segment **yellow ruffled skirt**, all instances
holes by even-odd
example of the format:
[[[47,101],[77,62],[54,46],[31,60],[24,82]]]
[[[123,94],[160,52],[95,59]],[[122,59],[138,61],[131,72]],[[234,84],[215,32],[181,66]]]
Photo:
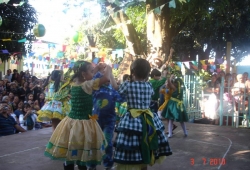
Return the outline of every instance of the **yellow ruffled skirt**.
[[[103,133],[96,120],[91,119],[87,120],[83,120],[68,118],[70,117],[65,117],[59,124],[52,135],[47,146],[45,151],[45,155],[53,159],[66,161],[73,162],[79,165],[85,166],[89,164],[93,165],[93,164],[97,165],[101,163],[105,154],[106,141]]]
[[[45,103],[43,107],[37,112],[38,116],[37,121],[39,122],[50,121],[54,118],[62,120],[70,111],[71,110],[70,103],[70,102],[66,100],[61,102],[62,101],[53,100]]]

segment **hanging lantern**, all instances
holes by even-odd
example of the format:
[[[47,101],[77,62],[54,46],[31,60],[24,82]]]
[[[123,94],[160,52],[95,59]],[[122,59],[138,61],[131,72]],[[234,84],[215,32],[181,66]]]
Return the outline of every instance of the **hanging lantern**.
[[[0,27],[2,24],[2,17],[0,15]]]
[[[37,24],[35,27],[34,25],[33,32],[36,37],[43,37],[44,36],[46,31],[44,25],[40,24]]]

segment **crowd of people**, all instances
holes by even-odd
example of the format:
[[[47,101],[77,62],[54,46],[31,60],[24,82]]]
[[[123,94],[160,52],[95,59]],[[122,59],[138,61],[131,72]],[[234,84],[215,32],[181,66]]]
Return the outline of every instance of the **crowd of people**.
[[[219,118],[219,106],[220,102],[223,102],[223,116],[232,116],[236,117],[239,116],[239,123],[240,125],[244,125],[243,120],[245,114],[246,116],[246,113],[248,109],[248,95],[250,91],[250,81],[248,77],[248,73],[246,71],[242,74],[238,74],[234,73],[232,74],[221,71],[219,74],[215,73],[211,76],[211,80],[208,81],[207,84],[206,88],[204,90],[205,98],[203,105],[203,110],[207,118],[214,120],[213,123],[218,124]],[[221,88],[220,87],[223,82],[223,98],[221,101],[220,96],[220,92]],[[230,117],[230,123],[232,123],[232,119]],[[238,112],[238,115],[234,114]],[[224,82],[221,81],[224,80]]]
[[[30,75],[29,71],[23,72],[22,70],[19,74],[15,68],[13,71],[9,69],[6,74],[0,82],[0,100],[2,104],[0,111],[6,116],[0,115],[0,136],[2,136],[22,132],[24,132],[28,130],[39,129],[43,127],[50,126],[50,125],[45,124],[37,122],[36,117],[37,119],[37,112],[42,108],[45,103],[45,94],[44,92],[46,84],[46,79],[39,79],[36,77]],[[13,125],[11,126],[7,124]]]

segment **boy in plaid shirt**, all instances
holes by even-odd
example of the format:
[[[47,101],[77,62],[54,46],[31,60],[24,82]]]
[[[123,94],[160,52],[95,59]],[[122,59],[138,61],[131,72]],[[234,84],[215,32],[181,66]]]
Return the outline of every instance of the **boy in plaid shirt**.
[[[139,58],[134,61],[130,67],[131,73],[130,81],[123,82],[119,88],[119,92],[127,101],[127,106],[128,110],[121,119],[118,125],[116,130],[118,134],[116,140],[114,144],[115,149],[114,160],[117,164],[117,169],[121,169],[128,170],[132,169],[135,170],[146,170],[148,164],[152,166],[154,164],[159,161],[162,161],[165,157],[172,154],[167,138],[164,132],[164,126],[162,122],[157,115],[157,114],[150,111],[150,107],[151,97],[154,93],[154,90],[150,82],[146,81],[150,71],[150,65],[148,61],[144,59]]]
[[[113,164],[113,142],[112,144],[113,135],[115,127],[116,119],[115,107],[116,101],[119,102],[123,102],[124,100],[116,90],[114,90],[109,81],[107,84],[103,85],[98,89],[100,90],[94,90],[93,93],[93,103],[94,105],[93,110],[93,114],[97,114],[98,116],[98,122],[100,126],[104,133],[104,135],[107,141],[108,145],[105,150],[106,156],[103,161],[104,166],[106,170],[108,170],[112,168]],[[100,78],[103,76],[102,75],[99,71],[94,77],[94,79]]]

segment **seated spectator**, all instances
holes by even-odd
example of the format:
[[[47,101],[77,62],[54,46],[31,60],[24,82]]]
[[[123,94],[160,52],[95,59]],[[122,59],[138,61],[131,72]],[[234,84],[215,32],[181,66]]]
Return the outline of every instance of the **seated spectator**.
[[[37,99],[34,103],[35,107],[36,110],[40,110],[43,106],[45,103],[45,93],[40,93],[38,100]]]
[[[22,113],[24,116],[23,110],[23,106],[24,104],[21,100],[18,104],[18,106],[16,110],[15,109],[14,113],[18,119],[17,123],[20,125],[20,123],[21,123],[19,118]]]
[[[20,77],[20,76],[17,70],[15,69],[14,68],[11,80],[11,82],[18,81],[19,81]]]
[[[9,95],[9,102],[12,103],[13,103],[14,98],[14,94],[11,92],[10,91],[8,97]]]
[[[33,103],[34,103],[34,95],[31,93],[30,93],[26,96],[27,100],[26,98],[26,103],[30,103],[28,104]]]
[[[16,115],[14,114],[12,106],[8,105],[8,115],[12,116],[19,125],[19,121]]]
[[[19,94],[18,83],[16,82],[12,82],[10,85],[10,93],[11,91],[14,95],[18,95]]]
[[[26,96],[28,93],[29,87],[28,89],[28,84],[26,81],[21,88],[19,90],[19,94],[20,100],[25,101],[26,97]]]
[[[5,88],[4,85],[4,81],[2,80],[0,80],[0,93],[2,93],[3,92]]]
[[[9,69],[8,68],[7,73],[4,77],[4,79],[7,79],[10,83],[12,78],[11,69]]]
[[[14,96],[14,99],[12,105],[14,112],[18,107],[19,101],[19,97],[18,96]]]
[[[5,96],[2,98],[2,102],[7,102],[5,103],[10,104],[10,101],[9,96]]]
[[[23,120],[25,120],[25,125],[27,126],[27,130],[33,130],[35,126],[37,115],[36,116],[36,111],[32,109],[32,108],[29,103],[25,103],[23,107],[23,111],[25,115],[24,116]]]
[[[7,103],[3,102],[1,103],[0,104],[0,137],[3,136],[5,136],[15,134],[15,131],[18,130],[20,132],[25,132],[25,128],[24,130],[21,126],[20,127],[12,116],[8,115],[8,107]]]

